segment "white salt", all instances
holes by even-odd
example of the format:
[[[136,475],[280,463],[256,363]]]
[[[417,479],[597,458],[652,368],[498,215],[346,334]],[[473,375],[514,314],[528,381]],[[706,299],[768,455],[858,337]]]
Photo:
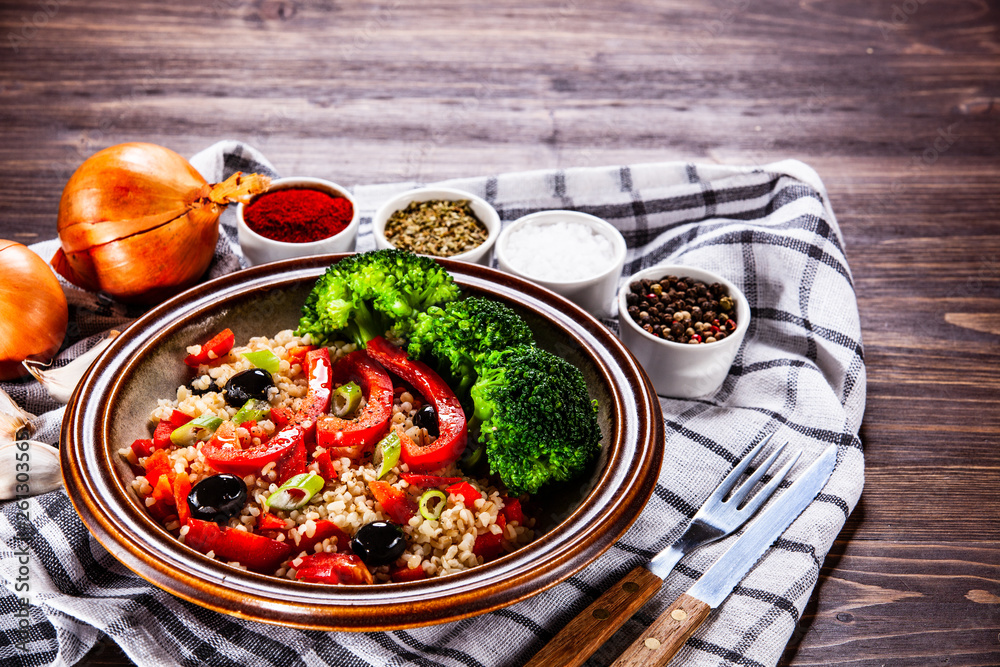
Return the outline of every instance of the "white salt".
[[[530,277],[541,280],[562,282],[585,279],[599,274],[610,268],[614,260],[614,250],[611,242],[603,235],[594,231],[589,225],[567,221],[524,225],[510,234],[505,249],[508,262],[516,270]]]

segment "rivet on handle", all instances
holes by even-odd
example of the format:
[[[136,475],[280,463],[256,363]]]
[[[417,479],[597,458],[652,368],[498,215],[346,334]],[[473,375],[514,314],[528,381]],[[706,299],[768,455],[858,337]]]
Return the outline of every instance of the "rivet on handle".
[[[622,584],[622,588],[625,592],[630,593],[635,593],[640,590],[640,586],[636,583],[631,581],[627,581]]]
[[[644,642],[646,647],[651,650],[656,650],[660,648],[661,644],[659,640],[654,637],[648,637]]]
[[[682,609],[676,609],[671,612],[671,618],[677,621],[684,621],[689,615]]]
[[[595,619],[600,620],[604,620],[609,618],[610,614],[608,610],[603,608],[599,608],[594,610],[592,614]]]

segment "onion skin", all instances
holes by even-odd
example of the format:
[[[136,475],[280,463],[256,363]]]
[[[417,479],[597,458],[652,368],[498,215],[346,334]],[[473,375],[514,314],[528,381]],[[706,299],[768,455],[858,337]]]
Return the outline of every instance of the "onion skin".
[[[103,291],[124,302],[147,304],[156,303],[194,284],[205,272],[213,258],[219,232],[218,219],[227,204],[185,158],[166,148],[150,143],[126,143],[105,149],[88,158],[76,171],[65,186],[59,207],[58,227],[62,248],[52,260],[53,268],[71,283],[92,291]]]
[[[0,380],[14,379],[28,373],[21,363],[25,359],[48,362],[61,346],[67,329],[68,319],[67,300],[56,276],[42,258],[22,244],[0,239],[0,274],[4,275],[0,283]]]

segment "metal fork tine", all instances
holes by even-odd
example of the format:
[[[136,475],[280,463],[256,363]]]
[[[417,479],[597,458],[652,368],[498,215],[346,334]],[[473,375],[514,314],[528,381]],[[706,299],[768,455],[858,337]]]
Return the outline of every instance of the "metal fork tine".
[[[788,444],[786,443],[780,446],[761,463],[754,472],[730,497],[728,502],[739,508],[752,490],[761,479],[773,465]]]
[[[759,508],[775,491],[802,454],[801,450],[793,456],[791,460],[784,465],[760,491],[747,504],[741,511],[753,515]]]
[[[759,453],[775,434],[770,434],[764,438],[754,447],[747,454],[719,484],[715,491],[711,494],[700,512],[705,510],[707,506],[717,502],[721,502],[733,487]]]

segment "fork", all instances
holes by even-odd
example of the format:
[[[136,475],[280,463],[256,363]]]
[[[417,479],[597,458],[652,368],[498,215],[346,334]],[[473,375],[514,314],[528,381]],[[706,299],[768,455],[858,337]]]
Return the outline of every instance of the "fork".
[[[749,495],[781,455],[787,443],[778,447],[764,460],[739,488],[733,490],[737,483],[771,438],[773,433],[753,447],[718,485],[687,525],[679,538],[648,562],[635,568],[576,616],[527,663],[524,667],[577,667],[583,663],[659,590],[664,580],[683,556],[692,550],[733,533],[749,519],[774,492],[799,458],[801,451],[787,463],[750,499]]]

